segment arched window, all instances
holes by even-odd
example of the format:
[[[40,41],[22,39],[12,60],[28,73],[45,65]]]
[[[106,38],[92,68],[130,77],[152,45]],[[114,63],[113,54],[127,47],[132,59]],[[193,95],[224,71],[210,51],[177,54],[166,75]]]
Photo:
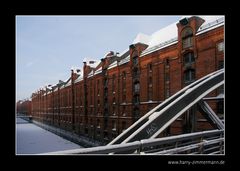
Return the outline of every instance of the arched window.
[[[188,27],[189,28],[185,28],[182,33],[182,45],[183,49],[190,47],[193,45],[193,34],[192,29]]]

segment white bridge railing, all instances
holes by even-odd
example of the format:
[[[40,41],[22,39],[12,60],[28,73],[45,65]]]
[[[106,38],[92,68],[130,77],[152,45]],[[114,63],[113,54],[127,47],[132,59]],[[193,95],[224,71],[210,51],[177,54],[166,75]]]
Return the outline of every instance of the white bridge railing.
[[[209,131],[198,132],[166,137],[162,138],[148,139],[128,143],[111,145],[103,146],[88,148],[73,150],[60,151],[40,154],[41,155],[72,155],[103,154],[130,154],[134,155],[143,154],[165,154],[169,155],[176,154],[224,154],[224,130],[211,130]]]

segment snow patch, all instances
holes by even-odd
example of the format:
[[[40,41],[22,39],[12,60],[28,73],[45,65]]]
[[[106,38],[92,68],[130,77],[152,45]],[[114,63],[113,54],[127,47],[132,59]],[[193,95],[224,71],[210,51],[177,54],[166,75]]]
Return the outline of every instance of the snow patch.
[[[147,44],[148,45],[151,38],[150,36],[142,33],[139,33],[135,39],[134,38],[133,44],[142,43]]]

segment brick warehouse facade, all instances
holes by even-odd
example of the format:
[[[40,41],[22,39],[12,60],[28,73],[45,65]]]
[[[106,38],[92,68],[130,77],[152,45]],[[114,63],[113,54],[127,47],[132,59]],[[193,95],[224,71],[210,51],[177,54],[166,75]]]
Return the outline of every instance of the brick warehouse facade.
[[[109,52],[99,61],[84,60],[84,65],[82,69],[76,69],[72,68],[70,78],[65,81],[60,81],[56,84],[47,86],[32,94],[32,115],[34,120],[75,132],[93,139],[106,143],[110,141],[118,135],[151,109],[187,85],[200,78],[218,69],[223,68],[224,62],[224,17],[191,16],[193,17],[182,18],[179,22],[170,25],[154,33],[150,36],[142,34],[138,35],[129,48],[120,54],[119,53]],[[212,127],[200,113],[188,111],[181,117],[176,120],[162,135],[174,134],[211,129]],[[221,118],[223,114],[223,102],[218,102],[214,101],[209,103]],[[208,95],[210,96],[216,96],[224,92],[222,87]]]

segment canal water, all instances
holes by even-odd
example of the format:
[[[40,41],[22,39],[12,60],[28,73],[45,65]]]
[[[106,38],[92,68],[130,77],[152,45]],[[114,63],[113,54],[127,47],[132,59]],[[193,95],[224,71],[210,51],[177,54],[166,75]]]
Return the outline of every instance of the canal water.
[[[16,118],[16,153],[17,155],[28,154],[38,154],[42,153],[58,151],[83,148],[82,147],[61,137],[41,128],[20,118]]]

